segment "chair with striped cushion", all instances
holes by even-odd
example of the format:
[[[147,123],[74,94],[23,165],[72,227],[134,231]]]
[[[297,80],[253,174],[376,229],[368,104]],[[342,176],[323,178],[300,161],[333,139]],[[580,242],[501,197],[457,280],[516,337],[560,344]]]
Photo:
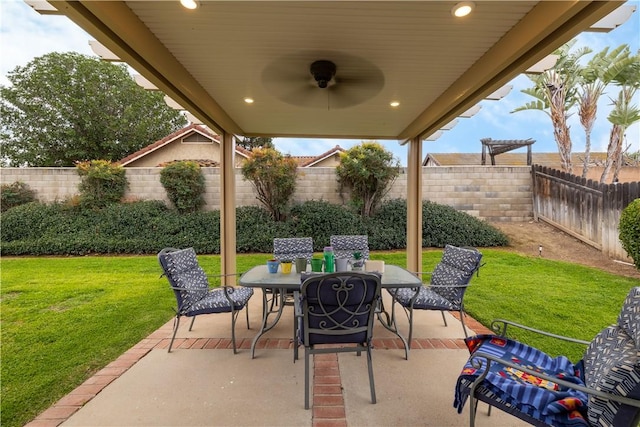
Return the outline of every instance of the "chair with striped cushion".
[[[459,311],[464,335],[468,336],[464,320],[465,315],[463,298],[473,276],[481,266],[482,254],[474,248],[465,248],[446,245],[440,262],[431,273],[429,285],[420,287],[417,291],[410,288],[392,289],[388,291],[394,296],[393,304],[399,303],[405,311],[409,320],[409,328],[408,341],[410,346],[412,338],[414,310],[436,310],[441,311],[445,326],[448,326],[444,311]]]
[[[158,253],[158,259],[163,271],[163,275],[166,276],[177,300],[176,316],[174,320],[173,335],[168,349],[170,353],[180,322],[180,318],[184,316],[192,318],[189,331],[192,329],[196,316],[205,314],[220,313],[231,313],[231,335],[234,354],[237,353],[235,338],[235,322],[241,310],[247,306],[249,300],[253,294],[252,288],[226,286],[210,289],[207,275],[200,266],[193,248],[181,249],[165,248]],[[249,328],[248,310],[245,310],[246,314],[247,328]]]

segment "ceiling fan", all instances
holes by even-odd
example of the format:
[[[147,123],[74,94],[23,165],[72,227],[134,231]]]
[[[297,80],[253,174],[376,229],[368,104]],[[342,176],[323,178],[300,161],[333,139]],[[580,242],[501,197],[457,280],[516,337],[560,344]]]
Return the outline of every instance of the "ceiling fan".
[[[297,106],[321,109],[340,109],[352,107],[362,103],[376,96],[382,89],[384,85],[384,76],[381,70],[371,63],[361,58],[339,52],[304,52],[299,54],[279,58],[267,66],[262,72],[262,80],[266,89],[279,99],[286,103]]]

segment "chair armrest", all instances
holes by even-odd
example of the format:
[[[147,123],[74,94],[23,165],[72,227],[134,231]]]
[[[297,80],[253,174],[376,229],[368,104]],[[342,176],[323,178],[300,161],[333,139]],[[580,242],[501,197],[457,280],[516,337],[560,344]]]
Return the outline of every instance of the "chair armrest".
[[[587,345],[591,342],[587,341],[578,339],[564,336],[544,331],[523,325],[510,321],[502,319],[496,319],[491,322],[490,329],[500,336],[506,336],[507,329],[509,325],[541,335],[579,344]]]
[[[484,367],[484,372],[471,384],[471,393],[474,393],[477,386],[481,384],[486,377],[490,369],[491,363],[496,363],[516,369],[542,379],[546,380],[564,387],[584,392],[584,393],[619,402],[623,404],[640,408],[640,399],[636,399],[622,396],[615,395],[601,391],[582,385],[574,383],[530,369],[526,366],[504,360],[479,350],[471,356],[469,360],[474,368],[479,369]]]

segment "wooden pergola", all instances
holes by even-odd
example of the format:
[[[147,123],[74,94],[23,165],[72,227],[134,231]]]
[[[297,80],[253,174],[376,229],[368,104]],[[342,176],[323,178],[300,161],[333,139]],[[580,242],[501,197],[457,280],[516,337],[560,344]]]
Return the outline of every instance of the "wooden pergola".
[[[520,140],[494,140],[490,138],[481,138],[482,147],[481,164],[486,166],[486,155],[488,150],[491,160],[491,165],[496,165],[495,156],[507,152],[526,146],[527,148],[527,165],[532,166],[532,150],[531,146],[536,142],[532,139]]]

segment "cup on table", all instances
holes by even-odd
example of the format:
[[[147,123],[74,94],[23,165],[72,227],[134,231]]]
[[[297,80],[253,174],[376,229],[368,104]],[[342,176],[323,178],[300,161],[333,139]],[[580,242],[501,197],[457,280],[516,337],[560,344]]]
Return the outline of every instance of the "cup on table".
[[[336,270],[338,272],[345,272],[349,270],[350,259],[346,258],[337,258],[336,260],[335,258]]]
[[[324,260],[320,258],[312,258],[311,261],[311,268],[312,272],[322,272],[322,269]]]
[[[282,274],[290,274],[292,269],[292,262],[290,261],[282,261],[281,264],[281,270]]]
[[[305,258],[296,258],[295,263],[296,267],[296,271],[297,273],[301,273],[306,272],[307,266],[307,259]]]
[[[269,273],[277,273],[280,262],[277,260],[273,259],[267,261],[267,265]]]

